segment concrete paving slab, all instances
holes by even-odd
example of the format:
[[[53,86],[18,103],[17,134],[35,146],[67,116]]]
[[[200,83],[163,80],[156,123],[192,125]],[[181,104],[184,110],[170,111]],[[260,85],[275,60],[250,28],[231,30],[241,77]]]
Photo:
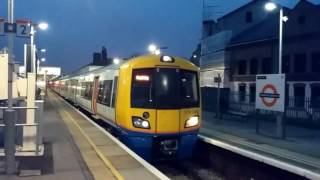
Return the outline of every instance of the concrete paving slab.
[[[111,156],[113,156],[125,155],[128,153],[121,148],[117,146],[102,146],[98,148],[108,157]]]
[[[119,155],[115,156],[109,156],[108,158],[112,163],[115,168],[119,170],[124,169],[129,169],[143,167],[141,164],[132,157],[128,155]]]
[[[124,169],[120,170],[121,174],[123,175],[126,180],[160,180],[154,176],[154,175],[147,171],[143,168],[134,168],[132,169]]]

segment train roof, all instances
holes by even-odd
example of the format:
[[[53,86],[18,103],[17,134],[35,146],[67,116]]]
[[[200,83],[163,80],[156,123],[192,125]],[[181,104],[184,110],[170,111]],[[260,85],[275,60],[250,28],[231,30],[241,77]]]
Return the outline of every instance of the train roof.
[[[174,62],[165,62],[161,61],[161,57],[163,56],[153,55],[145,55],[143,56],[136,57],[127,62],[122,65],[125,65],[135,67],[140,67],[147,66],[145,67],[156,66],[163,66],[174,65],[193,70],[198,70],[199,68],[187,59],[173,56],[168,56],[174,58]]]
[[[126,61],[123,61],[118,64],[112,64],[107,66],[103,66],[99,68],[95,69],[79,70],[63,77],[59,78],[59,80],[63,80],[73,78],[79,76],[104,72],[104,71],[109,70],[117,70],[121,68],[123,66],[139,67],[143,66],[162,65],[167,65],[169,64],[165,62],[161,62],[160,59],[161,56],[153,55],[143,55],[145,56],[141,56],[130,59]],[[200,69],[196,66],[191,62],[183,58],[175,57],[173,57],[175,61],[175,64],[180,65],[188,69]]]

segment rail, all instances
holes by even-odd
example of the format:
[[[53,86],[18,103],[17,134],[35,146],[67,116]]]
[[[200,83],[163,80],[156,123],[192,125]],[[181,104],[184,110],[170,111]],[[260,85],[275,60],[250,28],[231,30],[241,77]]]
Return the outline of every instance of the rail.
[[[42,116],[43,106],[39,105],[42,107],[36,106],[31,107],[23,106],[18,106],[12,107],[12,109],[17,110],[36,110],[35,114],[34,123],[19,123],[15,123],[15,127],[36,127],[35,138],[35,147],[34,152],[35,150],[35,155],[37,156],[39,155],[41,151],[40,147],[40,143],[42,136],[40,133],[40,129]],[[3,111],[9,109],[8,107],[0,107],[0,111],[3,115]],[[27,122],[27,118],[26,114],[27,112],[28,111],[24,112],[23,117],[17,117],[20,118],[25,118],[25,121]],[[3,129],[7,126],[3,123],[0,123],[0,128],[4,128]],[[20,138],[22,139],[22,144],[23,144],[23,140],[24,138],[22,134],[22,137],[18,137],[16,136],[17,139]],[[39,101],[35,103],[43,103],[43,101]],[[4,120],[4,117],[0,118],[0,120]],[[16,145],[17,147],[17,142]],[[19,116],[18,114],[17,116]],[[23,145],[22,146],[23,149]],[[17,135],[17,132],[16,133]]]

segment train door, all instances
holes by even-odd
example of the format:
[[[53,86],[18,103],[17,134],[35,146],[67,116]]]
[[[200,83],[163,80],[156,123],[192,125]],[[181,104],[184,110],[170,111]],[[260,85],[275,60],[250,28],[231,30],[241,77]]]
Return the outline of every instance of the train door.
[[[99,91],[99,76],[96,76],[94,79],[93,89],[92,98],[91,105],[93,114],[96,114],[97,112],[97,102]]]
[[[179,99],[180,95],[179,82],[179,68],[157,68],[155,74],[155,93],[157,109],[156,114],[157,114],[156,123],[156,134],[168,134],[175,133],[179,132],[180,120]]]
[[[111,103],[110,114],[111,118],[110,119],[115,121],[115,106],[117,93],[118,77],[116,77],[118,76],[114,77],[112,89]]]
[[[74,83],[75,83],[74,86],[75,90],[74,88],[74,94],[73,95],[74,99],[74,103],[76,103],[76,98],[78,91],[78,80],[76,79]]]

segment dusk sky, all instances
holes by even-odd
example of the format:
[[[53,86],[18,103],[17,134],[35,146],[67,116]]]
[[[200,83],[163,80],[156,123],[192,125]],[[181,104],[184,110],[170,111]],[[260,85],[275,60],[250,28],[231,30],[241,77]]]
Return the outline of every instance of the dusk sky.
[[[64,72],[69,72],[92,61],[92,53],[100,50],[103,45],[107,47],[109,57],[127,57],[137,53],[142,54],[147,53],[147,47],[149,43],[154,43],[160,46],[168,46],[169,49],[165,50],[166,54],[174,55],[189,58],[199,41],[201,35],[202,7],[202,0],[15,0],[15,19],[30,19],[35,23],[43,20],[49,23],[49,30],[45,32],[39,32],[35,35],[38,48],[47,48],[45,65],[61,66]],[[218,17],[250,1],[248,0],[206,0],[206,4],[219,6],[212,10],[214,12],[213,17]],[[23,43],[28,42],[28,39],[21,39],[16,38],[14,53],[18,61],[23,62]],[[0,0],[0,17],[7,19],[7,0]],[[291,7],[295,5],[296,0],[279,0],[279,2]],[[6,46],[6,37],[0,37],[0,48]],[[320,0],[314,0],[313,3],[320,3]]]

